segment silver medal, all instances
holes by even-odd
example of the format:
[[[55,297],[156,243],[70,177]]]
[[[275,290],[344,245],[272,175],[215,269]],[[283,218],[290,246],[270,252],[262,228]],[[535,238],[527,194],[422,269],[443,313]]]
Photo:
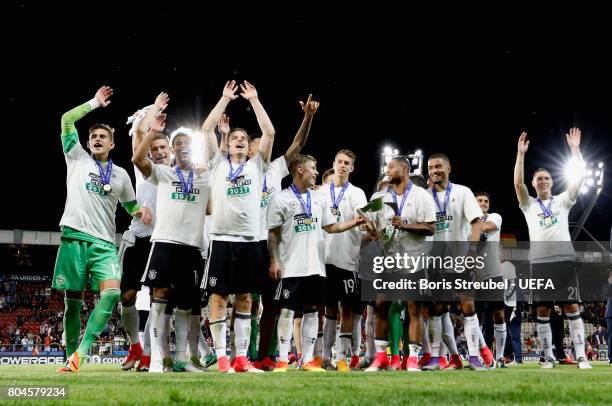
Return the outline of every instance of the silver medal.
[[[107,193],[110,193],[112,189],[111,185],[110,184],[106,184],[103,186],[103,190]]]

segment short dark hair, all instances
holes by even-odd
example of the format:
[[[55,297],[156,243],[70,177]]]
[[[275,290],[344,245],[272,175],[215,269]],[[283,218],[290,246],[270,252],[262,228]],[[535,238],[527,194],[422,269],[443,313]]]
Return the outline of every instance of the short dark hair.
[[[169,142],[169,140],[168,136],[160,132],[156,132],[152,140],[152,142],[162,139],[163,139]]]
[[[410,169],[410,163],[407,157],[402,155],[398,155],[391,158],[392,161],[395,161],[404,165],[408,166],[409,171]]]
[[[335,173],[333,168],[330,168],[325,171],[322,176],[322,180],[331,175],[335,175],[333,174]]]
[[[290,162],[289,166],[289,170],[292,176],[295,176],[298,166],[302,165],[307,162],[311,161],[315,163],[316,164],[316,160],[313,156],[304,154],[296,154],[292,159]]]
[[[94,130],[99,129],[103,129],[107,131],[110,135],[112,141],[114,142],[114,129],[108,125],[100,123],[95,123],[97,124],[92,125],[89,130],[89,135],[90,137]]]
[[[446,154],[442,153],[434,153],[428,157],[428,161],[434,159],[441,159],[445,161],[450,164],[450,160],[448,156]]]
[[[178,131],[179,132],[174,132],[170,140],[171,144],[174,145],[174,142],[178,137],[183,136],[187,137],[191,139],[192,138],[191,134],[186,132]]]
[[[532,178],[536,176],[535,175],[539,172],[546,172],[550,175],[552,176],[550,171],[548,169],[540,167],[541,168],[536,169],[533,174]]]
[[[344,154],[348,156],[348,157],[352,159],[354,166],[355,160],[356,162],[356,157],[355,153],[348,149],[342,149],[338,151],[335,156],[334,159],[340,154]]]
[[[486,192],[484,191],[477,191],[474,195],[475,197],[480,196],[485,196],[489,199],[490,199],[490,195]]]

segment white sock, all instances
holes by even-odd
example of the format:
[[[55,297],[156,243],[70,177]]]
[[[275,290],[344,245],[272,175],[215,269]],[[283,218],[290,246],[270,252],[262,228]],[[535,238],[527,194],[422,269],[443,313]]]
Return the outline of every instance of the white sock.
[[[440,346],[442,339],[442,325],[441,316],[431,316],[428,323],[429,325],[429,329],[431,352],[431,357],[440,357]]]
[[[384,340],[374,339],[376,353],[387,353],[387,349],[389,342],[388,340]]]
[[[361,347],[361,320],[362,316],[359,314],[354,314],[353,317],[352,343],[351,352],[352,356],[359,356]]]
[[[422,347],[418,344],[409,344],[409,357],[418,357]]]
[[[167,301],[159,299],[153,299],[149,316],[151,328],[150,334],[151,338],[151,365],[161,365],[164,357],[163,349],[168,346],[168,327],[167,318],[165,316]]]
[[[496,347],[495,354],[496,360],[503,358],[504,351],[506,340],[507,332],[505,322],[500,324],[495,324],[494,329],[495,347]]]
[[[482,328],[479,327],[478,332],[478,343],[479,349],[483,348],[483,347],[487,346],[486,342],[483,335]]]
[[[586,361],[585,350],[585,341],[584,337],[585,333],[584,324],[579,312],[573,312],[571,313],[566,313],[569,323],[570,336],[573,342],[576,355],[576,359],[584,358]],[[612,332],[607,333],[612,335]]]
[[[235,323],[235,319],[234,322],[230,330],[230,338],[229,336],[230,342],[230,359],[235,359],[236,355],[235,337],[235,333],[234,328],[233,330]]]
[[[468,351],[469,356],[479,356],[479,342],[478,338],[479,322],[477,317],[474,313],[472,316],[464,316],[464,333],[467,341]]]
[[[450,354],[454,355],[459,353],[458,352],[454,332],[453,326],[450,317],[449,312],[445,312],[441,315],[442,329],[443,333],[442,338],[447,347]]]
[[[213,339],[214,351],[218,358],[225,356],[227,356],[226,346],[227,344],[227,323],[225,318],[221,319],[211,320],[209,324],[211,332]]]
[[[202,329],[200,328],[198,344],[198,348],[199,352],[202,357],[205,357],[211,354],[212,352],[208,343],[202,332]]]
[[[279,347],[279,360],[281,361],[288,362],[288,354],[290,350],[291,344],[291,340],[293,333],[294,324],[293,321],[294,315],[294,311],[287,309],[283,308],[280,313],[277,326],[277,332]]]
[[[198,352],[199,338],[201,333],[201,329],[200,316],[192,314],[190,316],[190,322],[188,338],[188,351],[189,357],[198,357]]]
[[[187,354],[186,356],[188,341],[188,337],[190,329],[190,321],[191,309],[178,309],[177,307],[175,315],[175,331],[176,347],[175,358],[177,362],[187,362]]]
[[[249,345],[251,330],[251,313],[244,313],[236,311],[234,322],[235,345],[236,351],[236,357],[240,357],[244,356],[246,357]]]
[[[429,330],[428,325],[423,318],[421,318],[422,328],[422,333],[423,331],[422,338],[422,347],[424,351],[424,353],[431,353],[431,349],[429,335]]]
[[[123,325],[131,345],[138,344],[139,342],[139,336],[138,332],[139,324],[139,319],[138,312],[135,305],[127,306],[121,304],[121,317]]]
[[[375,357],[375,351],[376,353],[374,339],[375,341],[375,321],[374,319],[375,315],[375,311],[373,306],[369,305],[367,306],[366,323],[365,327],[366,333],[366,358],[371,358]]]
[[[302,342],[303,352],[302,356],[305,363],[312,361],[314,357],[314,353],[315,341],[317,340],[318,322],[318,311],[312,312],[304,313],[303,317],[302,326]]]
[[[338,341],[340,344],[337,349],[336,357],[337,361],[344,360],[351,354],[351,347],[352,333],[340,333]]]
[[[150,327],[151,323],[150,321],[151,317],[150,316],[150,312],[148,312],[147,320],[145,324],[144,332],[138,334],[142,334],[141,339],[140,341],[144,344],[143,347],[143,351],[144,355],[150,356],[151,352],[151,342]]]
[[[555,359],[552,348],[552,331],[550,325],[550,317],[542,317],[538,316],[536,328],[542,344],[545,358]]]
[[[323,332],[317,332],[317,337],[315,341],[313,352],[314,357],[317,357],[322,358],[323,344]],[[302,351],[304,351],[303,349],[302,347]],[[303,338],[303,333],[302,336]]]
[[[163,338],[161,342],[161,350],[162,358],[171,357],[170,345],[169,341],[170,331],[171,315],[165,314],[165,309],[164,312],[161,316],[161,322],[164,327],[164,332],[165,336]]]
[[[322,360],[329,360],[331,356],[331,352],[336,336],[336,332],[337,318],[329,318],[326,316],[324,320],[323,329],[323,339]]]

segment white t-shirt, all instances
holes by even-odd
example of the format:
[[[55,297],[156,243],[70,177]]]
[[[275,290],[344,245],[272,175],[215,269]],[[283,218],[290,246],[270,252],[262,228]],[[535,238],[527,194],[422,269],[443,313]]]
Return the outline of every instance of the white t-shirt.
[[[190,193],[184,195],[180,179],[175,169],[165,165],[153,164],[151,176],[147,180],[157,186],[156,222],[152,236],[150,241],[165,241],[193,246],[204,249],[203,234],[206,209],[211,192],[208,172],[200,173],[193,171],[193,185]],[[189,171],[182,171],[184,181],[188,183]]]
[[[542,209],[536,198],[529,196],[526,205],[520,207],[524,214],[528,227],[531,244],[530,255],[531,263],[542,263],[555,262],[567,260],[575,260],[575,252],[571,244],[571,237],[569,231],[568,215],[576,200],[570,200],[568,192],[566,191],[558,195],[552,197],[552,205],[550,199],[541,202],[547,210],[551,203],[551,216],[545,217]],[[555,244],[549,242],[568,242],[565,244],[559,243]]]
[[[311,198],[311,218],[307,218],[303,206],[290,188],[283,190],[274,197],[268,208],[268,227],[271,229],[281,227],[281,240],[278,248],[282,274],[282,278],[299,277],[305,277],[315,275],[325,276],[325,241],[322,227],[335,223],[336,219],[332,214],[324,197],[319,193],[309,191]],[[307,205],[307,193],[302,193],[302,199]]]
[[[401,209],[400,216],[404,224],[411,224],[436,222],[436,212],[433,200],[428,194],[427,190],[413,184],[406,198],[404,205]],[[431,248],[432,237],[413,233],[406,231],[395,230],[395,238],[400,244],[401,254],[406,253],[412,256],[419,256],[423,254],[427,255]],[[386,227],[387,233],[393,232],[394,228],[390,222],[396,214],[390,206],[384,205],[383,209],[385,218],[387,221]],[[391,203],[396,201],[393,198],[392,189],[387,189],[386,191],[378,192],[372,196],[372,200],[379,197],[383,197],[383,202]],[[404,195],[396,196],[398,210],[399,211]],[[422,268],[422,265],[411,271],[416,271]]]
[[[289,174],[285,157],[281,156],[273,161],[270,164],[264,178],[267,189],[267,191],[263,193],[263,185],[262,188],[260,210],[260,229],[261,231],[257,240],[264,241],[268,239],[267,216],[267,209],[273,197],[282,190],[281,182],[283,178]]]
[[[496,213],[489,213],[482,218],[483,222],[488,223],[486,222],[491,222],[495,224],[497,228],[495,231],[485,233],[486,237],[487,237],[487,241],[500,241],[500,234],[502,222],[502,216]],[[471,233],[471,228],[470,231]]]
[[[129,175],[123,168],[113,164],[110,182],[112,189],[109,195],[103,189],[103,184],[99,169],[93,158],[83,149],[78,141],[65,156],[67,167],[67,195],[64,212],[60,222],[60,226],[67,226],[95,237],[115,244],[115,233],[116,229],[115,220],[116,207],[118,202],[125,203],[132,202],[136,199]],[[107,165],[102,165],[105,172]]]
[[[156,211],[156,203],[157,187],[146,181],[139,170],[135,166],[134,168],[136,183],[136,199],[140,207],[146,207],[150,209],[152,214],[153,220],[151,224],[147,225],[143,224],[140,218],[136,217],[133,218],[129,227],[135,237],[143,238],[152,236],[155,223]]]
[[[211,240],[228,241],[256,241],[261,232],[260,225],[260,215],[261,195],[264,173],[268,168],[259,152],[251,159],[245,162],[241,173],[233,183],[228,179],[230,167],[229,160],[219,152],[210,160],[209,167],[211,181],[213,214],[212,215]],[[232,164],[233,171],[237,171],[239,166]]]
[[[359,254],[362,235],[360,229],[356,227],[341,233],[329,234],[325,233],[325,263],[333,265],[339,268],[353,272],[357,272],[357,263],[359,258]],[[330,188],[333,183],[322,186],[319,191],[325,199],[329,210],[336,222],[350,221],[356,216],[356,209],[364,207],[367,203],[366,195],[362,189],[349,183],[338,205],[338,210],[334,209]],[[342,187],[334,187],[336,202],[340,197]]]
[[[445,216],[439,215],[440,210],[444,208],[446,190],[437,193],[438,200],[440,207],[437,206],[433,197],[432,189],[428,189],[428,193],[434,205],[436,212],[436,231],[434,237],[434,241],[468,241],[470,236],[465,233],[473,220],[482,217],[483,214],[473,193],[468,187],[453,183],[450,194]]]
[[[210,229],[212,221],[212,215],[206,215],[203,233],[203,249],[201,250],[201,254],[203,259],[208,259],[208,254],[210,242]]]

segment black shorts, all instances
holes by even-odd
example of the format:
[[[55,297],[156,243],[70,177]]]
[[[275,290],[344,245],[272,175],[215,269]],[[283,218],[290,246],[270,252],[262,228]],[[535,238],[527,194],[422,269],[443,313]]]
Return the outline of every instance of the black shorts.
[[[263,285],[262,258],[260,242],[230,242],[213,240],[210,246],[209,258],[201,287],[209,292],[225,296],[229,294],[252,293],[261,294]]]
[[[144,271],[147,265],[152,245],[150,241],[150,237],[136,237],[134,245],[125,249],[121,259],[122,268],[121,293],[131,290],[140,291],[142,284],[141,279]]]
[[[295,312],[303,312],[304,305],[314,305],[318,306],[324,304],[326,300],[327,287],[326,278],[318,275],[302,277],[283,278],[278,285],[275,298],[279,303],[280,308],[284,308],[292,310]]]
[[[145,272],[142,277],[141,281],[147,286],[161,288],[171,288],[176,295],[174,302],[181,308],[185,308],[183,304],[187,302],[191,303],[194,296],[200,298],[199,286],[203,268],[203,261],[200,251],[197,247],[171,243],[161,242],[153,242],[151,252]]]
[[[576,274],[577,268],[577,264],[572,261],[560,261],[562,262],[541,263],[531,264],[531,278],[542,281],[543,283],[552,282],[554,288],[543,286],[532,289],[525,294],[531,293],[532,302],[543,305],[577,303],[581,302],[579,287]]]
[[[353,305],[360,304],[361,300],[361,282],[356,273],[343,269],[342,269],[330,264],[325,264],[326,272],[327,294],[326,306],[332,307],[337,306],[338,302]]]

